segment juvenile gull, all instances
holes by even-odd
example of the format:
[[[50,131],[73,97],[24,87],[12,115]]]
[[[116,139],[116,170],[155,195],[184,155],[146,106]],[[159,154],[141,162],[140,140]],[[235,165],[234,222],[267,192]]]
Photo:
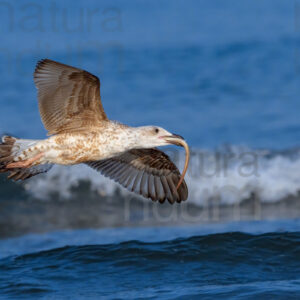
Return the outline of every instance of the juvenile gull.
[[[50,137],[44,140],[31,140],[19,139],[9,136],[3,136],[0,146],[0,172],[10,172],[8,177],[17,180],[24,180],[38,174],[46,172],[55,164],[70,165],[84,163],[117,182],[129,190],[145,197],[163,203],[166,199],[171,203],[185,201],[188,196],[188,189],[184,179],[189,159],[189,149],[187,144],[181,136],[169,132],[161,127],[153,126],[131,127],[108,119],[102,106],[100,95],[100,82],[98,78],[86,71],[50,60],[45,59],[38,62],[34,74],[34,81],[38,91],[39,108],[42,121]],[[186,159],[182,176],[166,154],[154,147],[169,145],[171,144],[182,146],[186,149]]]

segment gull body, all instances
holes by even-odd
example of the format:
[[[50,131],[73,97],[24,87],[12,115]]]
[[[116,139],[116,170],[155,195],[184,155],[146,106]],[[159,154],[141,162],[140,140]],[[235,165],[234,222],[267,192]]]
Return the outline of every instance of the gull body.
[[[123,153],[135,148],[152,148],[152,147],[168,145],[163,136],[172,136],[172,134],[162,128],[155,126],[131,127],[112,121],[106,121],[101,128],[94,128],[87,132],[83,132],[63,133],[52,136],[45,140],[37,141],[33,145],[22,151],[18,155],[14,157],[14,162],[22,161],[33,158],[40,153],[44,155],[32,164],[36,165],[48,163],[66,165],[72,165],[86,162],[87,161],[94,161],[107,159]],[[15,150],[18,150],[18,143]]]
[[[41,173],[47,172],[54,164],[71,165],[83,163],[95,169],[104,175],[116,181],[129,190],[152,200],[162,202],[167,200],[171,203],[187,200],[188,191],[184,178],[188,165],[189,155],[188,145],[181,136],[173,134],[158,126],[149,126],[133,127],[109,120],[104,111],[100,96],[100,81],[96,76],[83,70],[53,61],[45,58],[37,64],[34,74],[34,79],[38,92],[39,109],[42,121],[50,137],[44,140],[27,140],[3,135],[0,147],[0,172],[10,172],[9,178],[16,180],[24,180]],[[166,154],[155,148],[171,144],[183,146],[187,154],[182,176]]]

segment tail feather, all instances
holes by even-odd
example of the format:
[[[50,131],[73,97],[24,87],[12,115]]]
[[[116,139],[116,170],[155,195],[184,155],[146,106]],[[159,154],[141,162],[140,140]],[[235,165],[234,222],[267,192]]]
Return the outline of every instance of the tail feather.
[[[51,169],[52,164],[48,164],[38,165],[26,168],[21,168],[7,169],[6,166],[11,163],[14,162],[14,158],[19,155],[25,150],[31,146],[32,146],[38,141],[31,140],[27,140],[19,139],[9,136],[2,136],[2,143],[0,143],[0,173],[10,172],[8,178],[16,181],[19,180],[24,180],[41,173],[44,173]]]
[[[6,167],[7,164],[12,162],[14,158],[13,153],[13,146],[16,140],[15,138],[8,136],[3,136],[1,140],[2,140],[2,143],[0,145],[0,172],[7,172]]]

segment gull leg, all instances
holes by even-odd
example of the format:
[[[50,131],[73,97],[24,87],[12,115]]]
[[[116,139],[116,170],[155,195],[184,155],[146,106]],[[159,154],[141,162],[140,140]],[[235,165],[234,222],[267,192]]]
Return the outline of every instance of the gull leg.
[[[26,168],[32,166],[32,164],[38,160],[45,155],[43,154],[45,153],[40,153],[31,158],[26,160],[12,163],[10,163],[6,165],[6,169],[21,168]]]

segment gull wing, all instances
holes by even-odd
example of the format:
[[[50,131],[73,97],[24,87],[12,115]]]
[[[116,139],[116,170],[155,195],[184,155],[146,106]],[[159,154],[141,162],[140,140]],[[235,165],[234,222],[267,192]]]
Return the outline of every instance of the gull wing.
[[[86,164],[100,172],[103,175],[112,179],[131,191],[153,200],[162,203],[167,200],[171,203],[185,201],[188,196],[188,189],[184,180],[177,191],[176,187],[180,179],[180,173],[175,165],[165,153],[157,149],[153,148],[151,149],[134,149],[126,152],[116,157],[111,158],[99,161],[95,161],[87,162]]]
[[[101,122],[107,120],[101,101],[100,94],[100,82],[98,78],[90,73],[83,70],[53,61],[48,59],[45,59],[38,62],[34,74],[34,81],[38,91],[39,108],[42,121],[49,135],[65,132],[78,131],[95,126],[99,126]]]

